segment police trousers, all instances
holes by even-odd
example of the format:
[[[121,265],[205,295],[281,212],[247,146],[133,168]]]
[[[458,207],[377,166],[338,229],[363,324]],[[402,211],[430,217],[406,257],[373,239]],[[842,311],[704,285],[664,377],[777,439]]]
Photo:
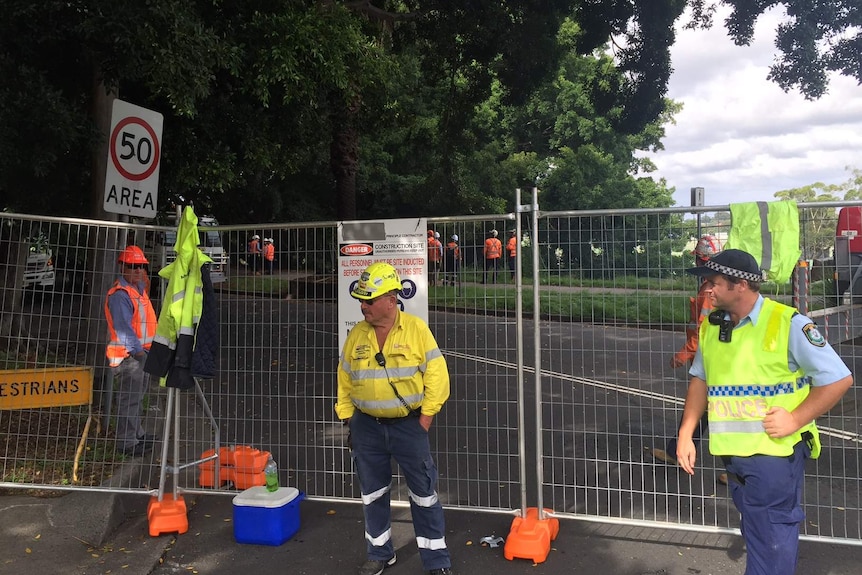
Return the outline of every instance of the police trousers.
[[[452,566],[445,540],[445,526],[442,506],[438,499],[436,487],[438,477],[437,468],[431,455],[428,434],[420,424],[418,417],[406,417],[386,423],[357,411],[350,419],[350,430],[352,445],[352,456],[360,484],[364,512],[368,559],[386,561],[395,554],[391,536],[390,492],[392,480],[392,458],[398,463],[407,482],[414,531],[421,560],[425,571]]]
[[[792,575],[796,569],[798,554],[799,524],[805,519],[802,507],[802,494],[805,461],[810,455],[810,450],[805,440],[795,444],[793,455],[785,457],[757,455],[747,457],[727,456],[722,457],[729,475],[728,483],[734,503],[741,515],[741,530],[746,544],[747,556],[745,575]]]

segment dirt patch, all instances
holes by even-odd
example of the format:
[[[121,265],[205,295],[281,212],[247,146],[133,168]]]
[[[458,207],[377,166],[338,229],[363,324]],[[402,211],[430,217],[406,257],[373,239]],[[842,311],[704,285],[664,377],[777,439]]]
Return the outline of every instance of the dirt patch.
[[[94,413],[87,426],[88,412],[86,407],[78,408],[51,408],[32,410],[0,411],[0,448],[4,455],[2,459],[2,481],[21,485],[48,486],[98,486],[113,473],[114,467],[122,462],[122,455],[115,456],[115,441],[106,434],[98,415]],[[29,495],[62,495],[62,491],[40,489],[36,487],[32,490],[26,490]],[[23,493],[19,488],[0,488],[0,494]],[[86,428],[87,437],[83,444],[81,440]]]

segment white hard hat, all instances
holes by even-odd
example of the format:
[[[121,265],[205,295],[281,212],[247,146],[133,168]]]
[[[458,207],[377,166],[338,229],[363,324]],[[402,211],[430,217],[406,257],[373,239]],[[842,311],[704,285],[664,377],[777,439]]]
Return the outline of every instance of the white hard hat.
[[[439,239],[440,237],[440,233],[435,231],[434,236],[435,238]]]
[[[498,233],[499,232],[495,229],[492,229],[490,232],[490,233],[493,237],[497,237]]]
[[[457,242],[458,240],[459,242],[459,238],[457,234],[453,234],[451,237],[452,240]]]
[[[255,240],[259,240],[260,238],[260,236],[256,234],[252,236],[252,239]]]
[[[271,238],[264,238],[263,241],[266,242],[272,243],[273,241],[273,239]]]

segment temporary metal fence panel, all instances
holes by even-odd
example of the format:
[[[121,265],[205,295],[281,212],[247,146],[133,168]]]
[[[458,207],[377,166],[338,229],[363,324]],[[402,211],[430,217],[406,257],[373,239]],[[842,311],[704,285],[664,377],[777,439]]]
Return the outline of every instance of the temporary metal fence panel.
[[[544,503],[560,515],[605,521],[638,522],[704,530],[738,529],[739,520],[727,487],[717,481],[723,470],[721,460],[708,454],[708,434],[700,441],[696,473],[693,477],[655,457],[653,449],[668,450],[667,441],[676,436],[688,382],[687,367],[672,368],[669,361],[685,340],[684,328],[689,319],[689,298],[697,292],[697,279],[684,271],[695,264],[691,252],[699,235],[712,234],[723,246],[729,234],[730,215],[726,208],[703,208],[695,218],[683,218],[682,211],[650,210],[544,213],[536,232],[541,280],[543,362],[542,366]],[[806,467],[804,536],[860,541],[860,426],[858,389],[854,386],[840,404],[818,421],[824,446],[823,455]],[[804,285],[811,314],[854,315],[849,305],[842,313],[835,307],[847,299],[837,295],[830,258],[835,239],[835,206],[802,207],[800,214],[802,256],[808,271]],[[849,319],[846,332],[829,336],[842,359],[858,374],[862,359],[853,338],[862,326]],[[794,304],[793,282],[778,285],[766,282],[761,290],[764,296]]]
[[[653,458],[650,452],[676,433],[687,381],[684,368],[671,369],[668,359],[681,345],[696,282],[683,271],[692,264],[692,239],[706,232],[725,240],[730,220],[726,208],[700,208],[693,217],[680,209],[601,212],[542,213],[536,228],[524,213],[517,242],[523,285],[523,316],[517,318],[515,283],[505,252],[498,268],[486,267],[484,245],[494,229],[505,248],[516,215],[429,219],[445,246],[457,234],[461,258],[457,272],[448,265],[429,287],[430,324],[449,365],[453,393],[431,430],[432,449],[440,469],[439,495],[447,506],[502,510],[520,509],[522,489],[533,506],[538,492],[534,470],[541,463],[543,505],[561,515],[601,521],[640,522],[691,529],[733,529],[739,524],[726,488],[715,481],[721,463],[703,454],[693,479]],[[219,427],[225,485],[213,485],[194,463],[184,468],[179,481],[184,491],[232,493],[254,479],[254,471],[230,468],[231,447],[246,446],[272,452],[280,467],[280,481],[316,498],[354,499],[359,496],[343,426],[335,418],[337,347],[337,299],[350,296],[338,292],[336,222],[200,227],[211,252],[220,242],[225,260],[224,279],[216,285],[221,327],[220,368],[215,379],[200,382]],[[118,474],[125,457],[117,452],[111,422],[111,374],[105,367],[104,293],[118,274],[116,255],[128,242],[142,246],[153,264],[151,292],[158,306],[164,288],[155,271],[168,258],[171,227],[2,214],[1,356],[0,370],[89,366],[95,369],[95,391],[91,405],[0,411],[0,486],[153,492],[161,465],[159,448],[137,460],[137,474]],[[859,420],[856,388],[823,422],[825,455],[808,466],[805,534],[859,542]],[[826,260],[836,206],[801,208],[803,256],[811,261],[808,290],[814,311],[839,304]],[[180,406],[182,462],[196,462],[215,448],[216,435],[193,392],[182,392]],[[51,250],[55,278],[40,284],[23,279],[28,260],[41,246]],[[144,419],[147,430],[162,432],[165,390],[150,386]],[[536,416],[534,331],[538,314],[541,362],[540,421]],[[271,263],[248,251],[253,235],[272,239],[276,254]],[[857,353],[851,339],[835,346],[856,373]],[[517,374],[519,332],[523,339],[524,396],[520,403]],[[791,301],[790,286],[767,286],[767,295]],[[392,499],[407,502],[406,486],[397,474]],[[532,289],[539,284],[541,310],[534,310]],[[849,312],[841,328],[850,334],[856,326]],[[536,455],[536,434],[541,433],[542,453]],[[538,260],[539,279],[532,277],[534,257]],[[527,440],[519,447],[519,430]]]

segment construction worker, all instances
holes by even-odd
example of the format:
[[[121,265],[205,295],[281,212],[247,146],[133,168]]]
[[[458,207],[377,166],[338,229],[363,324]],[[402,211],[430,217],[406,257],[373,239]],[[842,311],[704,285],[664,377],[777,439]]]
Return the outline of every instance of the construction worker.
[[[461,253],[459,243],[459,235],[453,234],[446,246],[445,257],[445,267],[444,286],[447,282],[447,278],[450,285],[455,286],[460,271],[461,257]]]
[[[443,246],[439,239],[439,233],[432,230],[428,230],[427,246],[428,256],[428,278],[429,286],[435,286],[439,275],[443,257]]]
[[[249,261],[251,265],[252,271],[259,276],[262,263],[262,252],[260,242],[261,239],[259,235],[254,234],[248,244]]]
[[[367,559],[360,568],[359,575],[379,575],[396,561],[391,525],[390,492],[392,481],[392,458],[400,465],[408,487],[412,519],[420,558],[424,569],[431,575],[452,575],[450,555],[446,545],[444,514],[436,489],[438,471],[431,454],[428,432],[435,416],[449,397],[450,385],[446,362],[433,335],[425,322],[416,316],[399,310],[398,299],[402,285],[397,271],[388,263],[378,262],[365,268],[350,295],[360,303],[364,319],[349,331],[338,365],[336,415],[349,426],[353,460],[360,484],[364,512]]]
[[[805,517],[802,502],[805,460],[819,457],[821,446],[815,420],[833,407],[853,384],[852,373],[810,320],[793,308],[760,295],[760,285],[765,276],[753,256],[741,250],[727,249],[700,266],[685,271],[703,277],[711,286],[711,296],[716,309],[700,327],[698,347],[689,373],[691,377],[678,439],[677,456],[681,468],[693,475],[698,451],[692,437],[705,410],[709,413],[710,453],[722,458],[727,471],[732,498],[741,516],[741,528],[747,551],[746,575],[792,575],[797,568],[799,525]]]
[[[515,228],[509,231],[510,235],[507,241],[506,248],[508,259],[508,266],[513,280],[515,279],[516,269],[517,247],[517,232]]]
[[[487,283],[489,271],[492,270],[493,283],[497,283],[497,273],[499,266],[500,259],[502,255],[502,243],[497,237],[499,232],[493,228],[489,233],[487,238],[484,243],[483,252],[485,265],[484,270],[482,284]]]
[[[673,369],[691,363],[698,347],[698,336],[700,325],[713,309],[711,297],[711,284],[701,279],[696,297],[689,297],[690,307],[690,321],[686,328],[686,339],[681,349],[671,357],[670,365]],[[720,243],[713,235],[702,235],[691,254],[695,256],[695,266],[702,266],[712,257],[720,252]],[[665,449],[655,448],[651,450],[652,455],[660,461],[673,465],[677,465],[677,440],[675,436],[667,442]],[[698,447],[701,438],[708,428],[708,416],[705,412],[692,436],[693,440]],[[727,485],[727,475],[723,473],[718,476],[718,482]]]
[[[141,456],[151,450],[156,437],[145,432],[141,422],[142,401],[148,385],[148,378],[143,368],[156,331],[157,322],[155,312],[148,295],[148,261],[139,246],[130,245],[123,250],[118,259],[121,268],[121,275],[107,292],[104,307],[104,311],[108,326],[109,340],[106,350],[106,356],[116,381],[117,407],[116,417],[117,421],[116,436],[118,447],[123,454],[136,457]]]
[[[263,255],[264,273],[270,275],[274,273],[275,247],[273,243],[273,238],[264,238],[263,251],[262,249]]]

